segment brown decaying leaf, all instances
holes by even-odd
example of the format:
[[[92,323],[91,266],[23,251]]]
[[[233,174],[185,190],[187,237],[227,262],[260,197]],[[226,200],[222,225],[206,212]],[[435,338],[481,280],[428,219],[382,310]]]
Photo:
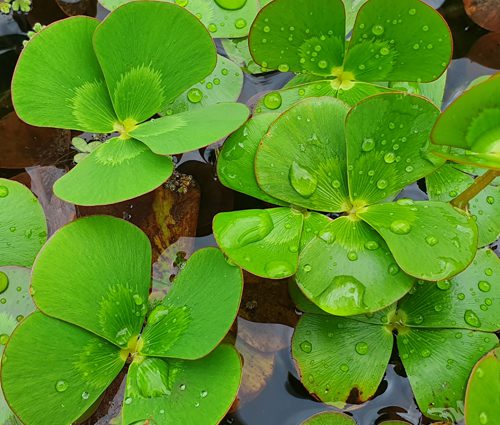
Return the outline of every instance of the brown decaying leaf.
[[[491,31],[500,32],[500,5],[498,0],[464,0],[464,8],[469,17],[480,26]]]

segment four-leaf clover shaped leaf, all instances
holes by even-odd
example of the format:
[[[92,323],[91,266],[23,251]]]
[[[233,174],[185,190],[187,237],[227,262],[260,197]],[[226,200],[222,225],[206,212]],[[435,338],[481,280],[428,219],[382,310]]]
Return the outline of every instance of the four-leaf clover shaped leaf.
[[[471,217],[447,203],[427,201],[415,202],[406,199],[390,202],[403,188],[435,170],[443,161],[428,152],[429,134],[439,111],[432,103],[421,97],[402,93],[386,93],[367,98],[349,111],[348,106],[339,100],[329,97],[307,99],[296,104],[273,122],[258,145],[248,128],[234,134],[225,145],[220,158],[219,171],[222,182],[233,188],[254,196],[259,190],[265,194],[261,199],[292,207],[224,213],[218,214],[214,220],[214,234],[222,250],[237,264],[255,274],[273,278],[290,276],[296,272],[296,279],[303,292],[321,308],[333,314],[349,315],[378,310],[396,301],[409,291],[416,278],[434,281],[449,278],[466,268],[475,255],[477,243],[477,226]],[[334,220],[301,209],[342,214]],[[253,151],[254,160],[243,152]],[[271,119],[266,113],[258,120]]]
[[[305,311],[296,328],[292,343],[292,351],[303,382],[308,391],[327,403],[346,402],[351,394],[355,394],[360,401],[365,401],[374,395],[383,377],[392,352],[395,333],[398,351],[419,407],[425,416],[436,419],[460,420],[463,415],[463,402],[468,378],[475,363],[499,343],[495,333],[500,327],[500,310],[495,306],[500,296],[500,287],[496,285],[500,271],[500,261],[492,250],[481,249],[468,269],[449,280],[434,282],[419,281],[399,303],[372,314],[347,317],[328,315],[304,298],[296,287],[292,292],[299,309]]]
[[[385,0],[369,0],[359,9],[350,39],[346,46],[345,29],[345,12],[342,0],[274,0],[262,9],[254,21],[249,37],[250,51],[256,63],[266,68],[305,74],[291,88],[271,93],[258,105],[264,111],[283,110],[304,97],[323,96],[337,97],[352,105],[365,97],[391,89],[380,82],[429,82],[438,79],[445,71],[452,55],[452,42],[450,30],[438,12],[419,0],[402,0],[397,2]]]
[[[440,146],[435,146],[438,155],[455,162],[491,169],[500,173],[500,73],[468,89],[445,110],[437,121],[431,135],[433,143]],[[451,147],[448,149],[437,149],[440,147]]]
[[[194,423],[199,424],[216,424],[226,413],[236,396],[241,376],[241,360],[234,347],[226,344],[219,345],[236,317],[242,291],[241,269],[229,264],[218,249],[207,248],[194,253],[174,282],[173,287],[161,303],[148,314],[148,298],[151,282],[151,246],[145,234],[129,222],[105,216],[94,216],[75,221],[58,230],[41,250],[34,264],[30,291],[38,311],[25,318],[14,331],[5,349],[2,361],[2,385],[7,401],[17,416],[26,424],[72,424],[92,406],[125,365],[129,363],[122,414],[123,424],[149,420],[158,424]],[[30,391],[26,391],[26,378],[31,382]]]
[[[146,121],[168,106],[179,96],[211,73],[217,62],[216,48],[208,32],[195,16],[179,6],[159,1],[126,3],[114,11],[101,23],[96,19],[85,17],[68,18],[49,26],[33,37],[20,56],[12,83],[13,104],[19,117],[31,125],[65,128],[94,133],[118,133],[76,165],[74,169],[55,183],[54,190],[57,196],[72,203],[83,205],[109,204],[139,196],[160,186],[173,172],[171,155],[198,149],[222,138],[239,127],[248,118],[248,110],[245,105],[234,103],[222,103]]]

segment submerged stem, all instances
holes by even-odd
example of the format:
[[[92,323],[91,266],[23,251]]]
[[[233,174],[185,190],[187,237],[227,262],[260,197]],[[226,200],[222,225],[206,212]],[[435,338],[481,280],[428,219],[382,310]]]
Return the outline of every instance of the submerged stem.
[[[451,201],[452,205],[463,210],[465,210],[470,200],[476,196],[493,181],[496,177],[500,175],[500,171],[494,170],[488,170],[487,172],[480,176],[475,179],[471,186],[470,186],[459,195]]]

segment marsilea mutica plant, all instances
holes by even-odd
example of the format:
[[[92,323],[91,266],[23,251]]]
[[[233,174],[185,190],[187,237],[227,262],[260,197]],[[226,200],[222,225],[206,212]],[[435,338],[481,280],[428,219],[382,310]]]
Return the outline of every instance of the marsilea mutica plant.
[[[159,187],[174,171],[171,155],[197,149],[220,139],[239,127],[248,118],[248,109],[242,104],[225,102],[184,110],[170,107],[189,88],[199,83],[213,71],[217,60],[216,48],[207,30],[196,17],[180,6],[158,1],[139,1],[125,4],[114,11],[101,23],[96,19],[85,17],[68,18],[49,26],[33,37],[25,48],[18,62],[12,84],[12,96],[15,109],[20,118],[32,125],[63,128],[95,133],[117,134],[91,153],[66,175],[55,183],[54,190],[57,196],[72,203],[84,205],[109,204],[138,196]],[[192,103],[203,104],[203,93],[195,87],[188,95]],[[148,120],[160,112],[167,113],[164,117]],[[227,74],[229,69],[222,68],[220,73]]]
[[[148,301],[151,284],[151,246],[145,234],[130,223],[112,217],[94,216],[75,221],[58,230],[43,247],[34,263],[31,278],[28,269],[7,267],[0,269],[0,276],[7,275],[9,314],[25,314],[33,309],[27,286],[38,310],[23,319],[11,335],[2,335],[0,342],[6,345],[1,364],[1,381],[6,400],[16,416],[27,425],[72,424],[99,403],[102,394],[127,363],[128,367],[121,419],[123,424],[215,424],[221,420],[235,399],[241,378],[241,360],[234,346],[221,342],[236,317],[242,293],[242,275],[240,269],[228,263],[220,251],[213,248],[202,249],[191,256],[167,295],[160,303],[151,306]]]

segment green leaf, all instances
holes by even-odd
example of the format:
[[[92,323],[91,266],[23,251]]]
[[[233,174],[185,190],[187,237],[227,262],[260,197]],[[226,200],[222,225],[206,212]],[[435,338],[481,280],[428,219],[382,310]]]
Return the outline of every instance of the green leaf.
[[[27,187],[15,181],[0,178],[0,266],[8,265],[24,266],[29,267],[32,265],[36,255],[46,240],[47,236],[47,227],[44,212],[37,199]]]
[[[368,97],[376,95],[380,93],[389,92],[393,91],[391,89],[383,86],[369,83],[357,82],[352,81],[347,87],[342,85],[339,88],[336,97],[351,106],[355,105],[362,100]]]
[[[349,113],[346,120],[346,132],[349,186],[351,198],[367,205],[383,200],[424,176],[429,174],[445,161],[436,157],[432,161],[427,153],[430,131],[440,111],[430,102],[421,97],[397,93],[390,93],[371,97],[356,105]]]
[[[340,412],[321,412],[323,413],[316,414],[312,416],[302,423],[301,425],[356,425],[356,423],[352,417]]]
[[[360,402],[367,400],[374,394],[384,375],[391,353],[393,342],[393,336],[391,331],[382,326],[370,325],[341,317],[309,314],[304,314],[297,325],[292,342],[292,353],[299,369],[302,381],[308,391],[324,402],[330,404],[344,404],[351,394]]]
[[[404,312],[404,321],[406,326],[414,326],[422,328],[456,328],[489,331],[495,331],[500,328],[500,311],[495,304],[500,300],[500,287],[496,283],[500,274],[500,261],[493,251],[487,249],[477,250],[477,255],[470,266],[464,271],[449,280],[435,282],[419,282],[407,297],[402,300],[399,305],[400,311]]]
[[[92,37],[99,22],[95,19],[81,16],[62,20],[49,26],[33,37],[23,51],[18,62],[12,84],[12,98],[16,111],[20,118],[32,125],[46,127],[55,127],[102,133],[112,132],[116,119],[103,76],[92,46]]]
[[[271,126],[268,132],[263,138],[256,155],[255,166],[257,180],[261,188],[270,195],[295,205],[319,211],[347,211],[350,206],[347,186],[346,151],[344,133],[344,122],[348,106],[336,99],[324,97],[307,99],[295,105],[279,117]]]
[[[284,207],[264,210],[249,210],[220,213],[215,216],[213,223],[214,235],[220,248],[231,260],[244,269],[258,276],[274,279],[283,278],[293,275],[297,271],[298,253],[303,221],[303,214],[291,208]]]
[[[435,330],[410,329],[403,334],[398,335],[397,342],[399,352],[419,408],[425,416],[435,419],[446,419],[456,422],[460,420],[463,414],[463,403],[467,381],[472,368],[479,358],[494,347],[499,341],[494,334],[479,332],[447,329]]]
[[[325,226],[332,221],[328,216],[319,213],[313,212],[306,212],[304,215],[304,220],[300,242],[299,251],[301,251],[310,241],[314,239]]]
[[[0,356],[1,356],[12,332],[18,323],[27,315],[34,311],[35,307],[29,293],[30,270],[26,268],[16,267],[0,267],[0,302],[2,305],[0,313]],[[13,418],[13,414],[6,402],[3,395],[0,383],[0,424],[13,425],[17,423]]]
[[[237,314],[242,294],[243,281],[241,269],[229,264],[219,250],[212,248],[205,248],[192,255],[181,272],[176,278],[172,288],[161,304],[152,311],[147,320],[147,324],[142,334],[142,339],[144,343],[141,353],[148,356],[173,357],[192,360],[200,358],[208,354],[222,340],[229,330]]]
[[[241,377],[241,361],[238,353],[231,345],[221,345],[205,358],[193,361],[171,359],[145,358],[142,362],[134,361],[129,368],[125,398],[122,412],[124,423],[130,424],[148,420],[153,423],[166,424],[194,424],[205,425],[219,423],[227,412],[236,397]]]
[[[33,424],[72,423],[90,408],[116,376],[125,363],[125,358],[121,357],[119,348],[100,338],[80,328],[36,312],[29,316],[16,328],[6,348],[2,361],[2,385],[5,396],[10,406],[23,423]],[[25,386],[29,382],[29,392]]]
[[[288,284],[288,291],[292,300],[295,305],[297,309],[304,313],[310,313],[322,315],[329,315],[325,311],[321,309],[307,298],[300,289],[294,279],[289,279]]]
[[[393,82],[389,84],[389,87],[400,91],[404,91],[410,94],[420,95],[425,97],[434,103],[440,109],[442,105],[447,78],[447,70],[437,80],[428,83],[408,82]]]
[[[359,217],[376,229],[388,245],[397,263],[406,273],[421,279],[433,281],[446,279],[459,273],[469,265],[476,253],[477,243],[477,227],[473,219],[462,211],[454,208],[450,204],[432,201],[415,202],[403,199],[396,203],[372,205],[357,213]]]
[[[212,40],[205,28],[194,16],[180,7],[163,2],[141,2],[128,3],[117,9],[106,18],[97,28],[94,35],[94,48],[105,77],[118,118],[126,126],[139,123],[153,116],[184,91],[204,78],[214,69],[216,62],[216,51]]]
[[[478,228],[478,246],[480,247],[488,245],[496,241],[500,236],[500,187],[491,184],[484,189],[469,202],[469,212],[476,221]],[[429,197],[431,200],[450,201],[470,186],[474,181],[473,177],[459,170],[452,164],[445,164],[433,173],[426,177],[426,184]]]
[[[237,65],[225,57],[218,55],[216,67],[209,76],[204,79],[187,90],[167,106],[164,113],[169,115],[190,110],[202,109],[208,106],[223,102],[236,102],[240,95],[243,85],[243,74]]]
[[[248,37],[232,39],[222,39],[222,45],[227,56],[230,60],[241,67],[244,72],[251,74],[259,74],[266,71],[262,67],[255,63],[250,53],[248,43]]]
[[[344,64],[344,73],[351,72],[354,80],[371,82],[382,81],[421,81],[426,82],[436,80],[445,70],[451,58],[452,52],[452,40],[450,31],[443,17],[431,7],[418,0],[403,0],[396,2],[389,2],[385,0],[370,0],[361,7],[357,16]]]
[[[277,118],[278,114],[269,114],[256,116],[249,120],[239,129],[226,139],[223,146],[217,162],[217,174],[222,184],[232,189],[276,205],[286,205],[286,203],[279,200],[268,195],[258,186],[255,175],[255,157],[259,143],[263,136],[267,131],[271,123]]]
[[[113,138],[104,143],[76,165],[71,171],[54,183],[54,192],[60,199],[79,205],[96,205],[111,204],[136,197],[153,190],[166,181],[173,171],[173,164],[170,157],[164,157],[154,154],[149,148],[139,141],[132,139],[126,140],[118,138]]]
[[[221,103],[208,106],[202,109],[188,111],[173,115],[151,120],[136,127],[130,135],[147,145],[154,153],[162,155],[171,155],[196,150],[219,140],[240,127],[248,119],[249,111],[245,105],[238,103]]]
[[[297,284],[307,297],[322,309],[332,314],[346,316],[376,311],[393,303],[404,296],[411,288],[415,279],[401,272],[383,239],[363,221],[354,221],[347,217],[339,217],[323,228],[318,237],[308,244],[300,255],[298,271],[296,275]]]
[[[494,76],[466,91],[447,108],[437,121],[432,133],[432,142],[439,145],[453,146],[462,150],[453,150],[447,154],[441,153],[444,157],[457,162],[500,170],[500,147],[499,143],[500,137],[500,102],[497,94],[500,89],[500,80],[499,76]]]
[[[344,6],[341,0],[274,0],[262,9],[253,23],[249,38],[249,44],[251,53],[256,62],[265,68],[272,69],[277,69],[283,72],[289,71],[310,73],[327,76],[332,75],[332,71],[342,65],[345,47],[345,13]]]
[[[122,347],[127,347],[129,340],[139,334],[146,313],[150,282],[151,253],[150,242],[144,233],[128,222],[108,216],[92,216],[75,221],[58,230],[40,252],[32,272],[32,283],[33,297],[38,307],[43,313],[76,325],[94,333]]]
[[[500,401],[499,397],[500,391],[500,381],[498,377],[500,374],[500,364],[499,360],[500,352],[500,348],[496,348],[490,352],[485,356],[475,365],[468,382],[465,401],[465,420],[468,425],[481,425],[498,422],[500,419]]]

